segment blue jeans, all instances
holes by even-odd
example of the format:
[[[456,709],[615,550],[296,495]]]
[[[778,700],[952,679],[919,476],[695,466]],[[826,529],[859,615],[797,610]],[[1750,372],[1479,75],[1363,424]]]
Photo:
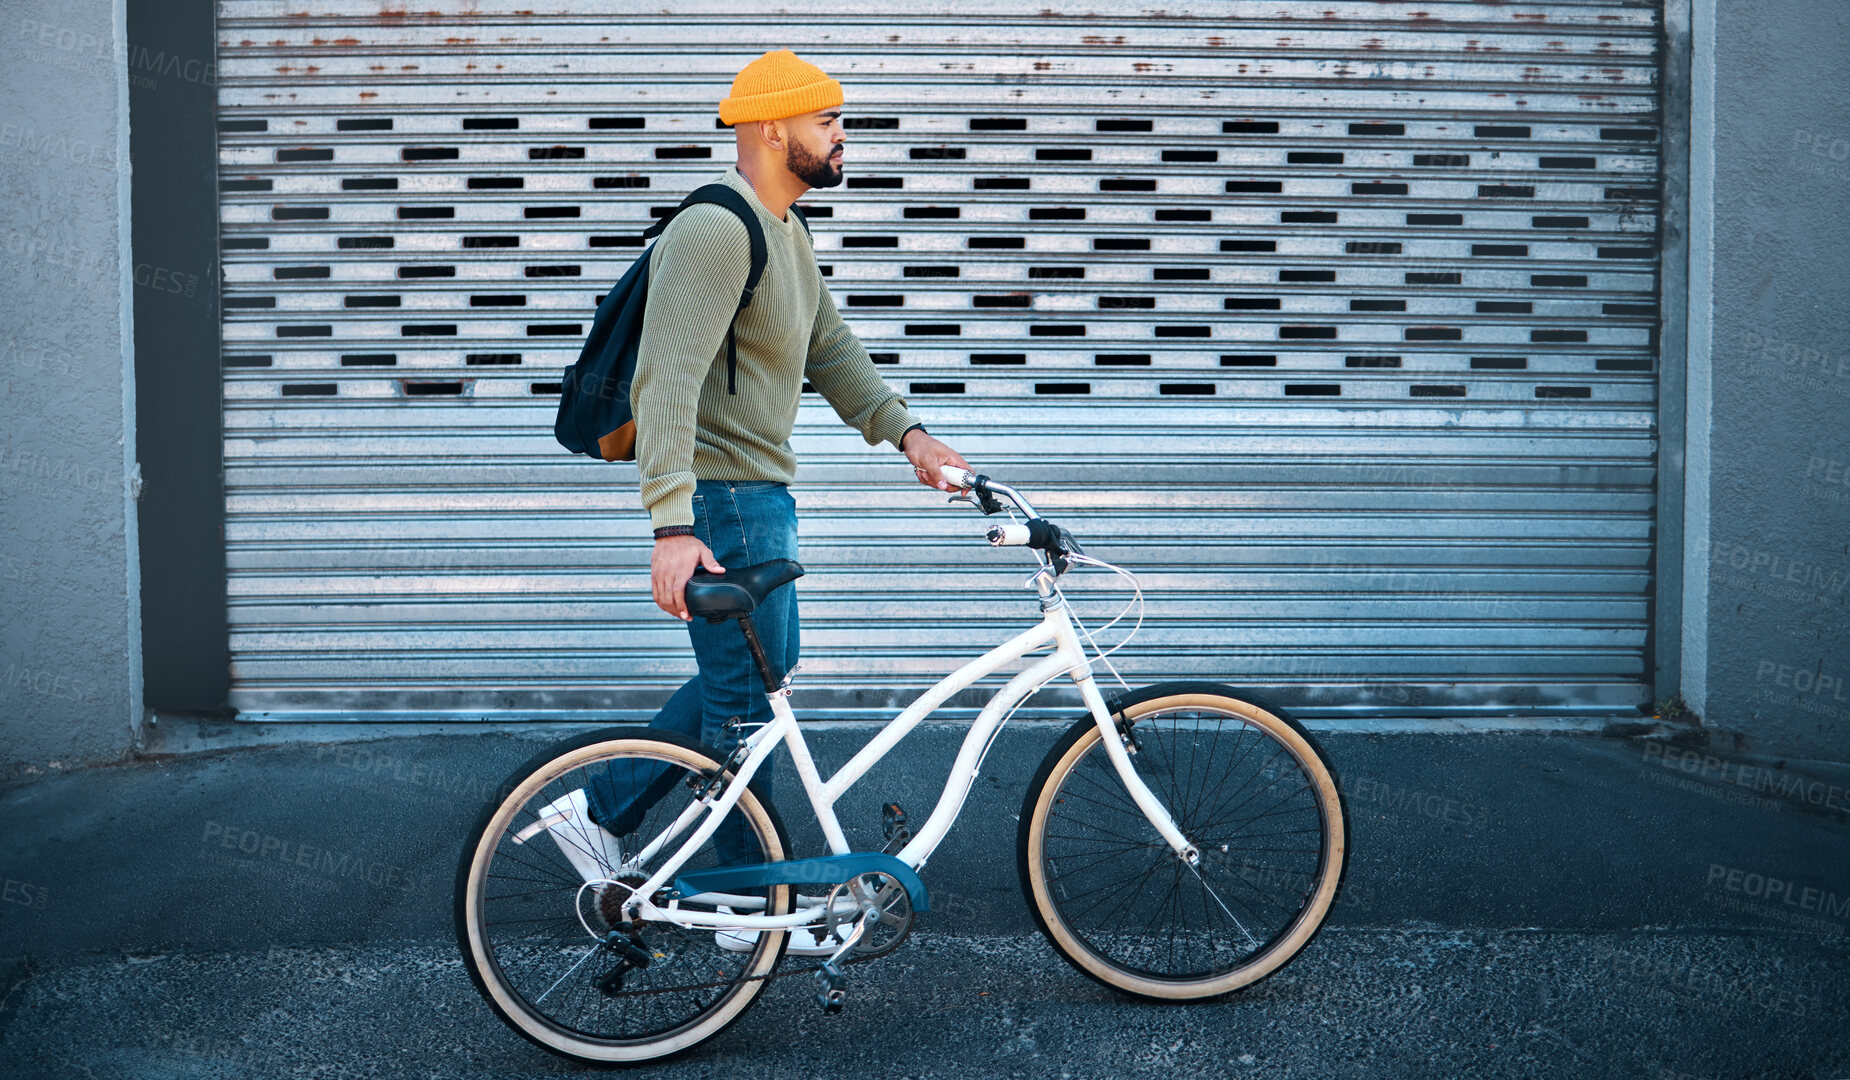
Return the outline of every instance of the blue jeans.
[[[709,623],[697,617],[687,624],[699,673],[674,692],[649,726],[697,739],[725,756],[733,751],[740,736],[773,718],[760,676],[737,620]],[[730,569],[797,555],[795,504],[785,485],[768,482],[700,481],[693,498],[695,532],[721,566]],[[675,782],[674,774],[658,766],[612,765],[587,786],[591,818],[619,837],[635,831],[648,811]],[[775,589],[751,618],[774,677],[781,678],[798,660],[800,638],[798,606],[793,585]],[[762,861],[762,853],[741,816],[732,813],[721,825],[712,842],[721,865]],[[753,781],[769,798],[773,774],[767,761]],[[725,728],[733,719],[742,722],[745,730]]]

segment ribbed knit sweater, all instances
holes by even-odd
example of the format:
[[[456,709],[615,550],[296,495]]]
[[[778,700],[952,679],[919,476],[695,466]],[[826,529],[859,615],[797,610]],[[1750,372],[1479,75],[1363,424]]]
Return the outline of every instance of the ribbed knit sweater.
[[[817,267],[808,234],[794,216],[781,221],[767,210],[735,167],[719,180],[741,193],[756,212],[767,243],[767,265],[749,307],[736,309],[750,266],[749,236],[743,221],[724,207],[699,203],[678,215],[655,243],[650,256],[650,288],[631,399],[638,430],[637,455],[641,498],[655,527],[693,524],[692,497],[697,480],[793,482],[796,463],[788,442],[805,378],[870,445],[898,442],[916,422],[903,399],[885,384],[859,340],[843,321]],[[728,394],[725,335],[736,311],[736,393]]]

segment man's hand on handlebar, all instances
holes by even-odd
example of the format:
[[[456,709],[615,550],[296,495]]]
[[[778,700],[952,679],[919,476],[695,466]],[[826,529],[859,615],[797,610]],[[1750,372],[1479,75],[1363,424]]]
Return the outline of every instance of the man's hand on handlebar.
[[[921,428],[910,431],[904,438],[902,448],[914,467],[916,477],[920,483],[948,493],[961,490],[944,479],[942,471],[945,466],[973,471],[962,456]]]
[[[697,567],[704,566],[710,573],[723,574],[725,569],[718,564],[712,552],[694,535],[664,537],[655,541],[651,563],[653,598],[662,610],[685,621],[691,618],[686,609],[685,588]]]

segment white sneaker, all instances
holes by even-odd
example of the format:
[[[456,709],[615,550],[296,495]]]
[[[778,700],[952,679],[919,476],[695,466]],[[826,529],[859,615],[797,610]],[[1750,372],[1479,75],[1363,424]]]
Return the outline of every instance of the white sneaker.
[[[537,821],[513,837],[516,843],[524,843],[542,828],[548,831],[561,852],[586,882],[602,881],[611,877],[623,862],[621,846],[617,838],[591,820],[584,789],[575,789],[541,810]]]
[[[790,942],[787,949],[787,955],[800,956],[832,956],[839,944],[830,936],[818,941],[812,928],[800,927],[790,931]],[[721,950],[737,953],[746,953],[756,948],[761,931],[749,930],[720,930],[715,932],[716,943]],[[731,913],[731,909],[720,906],[719,911]]]

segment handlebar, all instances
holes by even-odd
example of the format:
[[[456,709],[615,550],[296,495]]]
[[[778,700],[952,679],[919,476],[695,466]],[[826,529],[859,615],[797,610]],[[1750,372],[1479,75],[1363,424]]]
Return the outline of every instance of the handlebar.
[[[996,500],[997,495],[1008,500],[1024,514],[1027,521],[993,525],[987,532],[987,540],[994,546],[1027,546],[1046,556],[1056,572],[1063,574],[1068,568],[1068,554],[1083,554],[1083,549],[1066,530],[1041,517],[1024,496],[1010,487],[992,481],[987,477],[956,466],[941,466],[940,473],[945,482],[967,493],[952,497],[954,501],[972,501],[985,515],[998,513],[1004,509]]]
[[[987,516],[1005,511],[997,496],[1009,500],[1027,519],[991,524],[985,537],[992,546],[1025,546],[1033,550],[1040,566],[1025,584],[1039,589],[1044,610],[1050,610],[1049,602],[1064,604],[1056,582],[1077,562],[1109,570],[1128,580],[1135,595],[1120,613],[1098,630],[1100,634],[1118,624],[1135,604],[1138,610],[1137,621],[1122,641],[1101,652],[1092,632],[1081,623],[1079,628],[1100,659],[1122,685],[1124,681],[1107,659],[1135,637],[1143,622],[1143,595],[1135,577],[1127,571],[1086,554],[1074,537],[1064,528],[1040,516],[1019,492],[973,471],[947,465],[939,469],[944,482],[960,490],[950,501],[972,503]]]
[[[1028,519],[1040,518],[1039,514],[1021,493],[980,474],[951,465],[945,465],[940,467],[940,475],[945,482],[965,493],[953,497],[953,501],[969,501],[975,503],[986,516],[1000,512],[1004,508],[995,500],[998,495],[1014,504]]]
[[[993,525],[987,532],[987,540],[994,546],[1028,546],[1054,556],[1080,551],[1078,544],[1064,529],[1043,518],[1032,518],[1025,522]]]

